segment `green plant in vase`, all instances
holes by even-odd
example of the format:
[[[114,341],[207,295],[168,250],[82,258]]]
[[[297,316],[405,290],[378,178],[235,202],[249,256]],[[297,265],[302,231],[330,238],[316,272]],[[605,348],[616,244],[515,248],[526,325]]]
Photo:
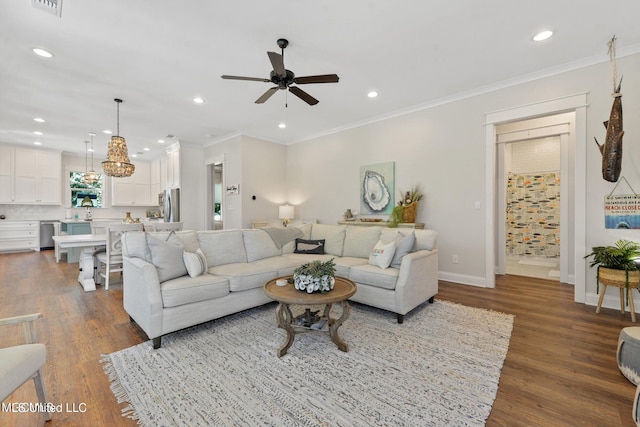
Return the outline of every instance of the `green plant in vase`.
[[[309,293],[318,292],[328,292],[333,289],[335,282],[335,277],[336,265],[333,258],[328,261],[323,262],[319,260],[315,260],[311,262],[306,263],[295,269],[293,275],[295,288]]]
[[[625,286],[628,304],[628,291],[630,282],[637,283],[640,279],[640,273],[638,265],[635,260],[640,259],[640,244],[622,239],[609,246],[597,246],[592,248],[592,252],[586,255],[584,259],[592,257],[590,267],[597,266],[597,293],[599,293],[599,284],[601,280],[605,284],[616,281]]]

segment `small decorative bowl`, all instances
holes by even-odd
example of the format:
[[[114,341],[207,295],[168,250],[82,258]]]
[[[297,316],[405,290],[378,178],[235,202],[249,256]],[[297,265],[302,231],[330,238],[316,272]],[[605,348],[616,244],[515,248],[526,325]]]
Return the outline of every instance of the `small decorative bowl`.
[[[289,282],[285,279],[280,279],[276,280],[276,285],[279,286],[286,286],[288,283]]]

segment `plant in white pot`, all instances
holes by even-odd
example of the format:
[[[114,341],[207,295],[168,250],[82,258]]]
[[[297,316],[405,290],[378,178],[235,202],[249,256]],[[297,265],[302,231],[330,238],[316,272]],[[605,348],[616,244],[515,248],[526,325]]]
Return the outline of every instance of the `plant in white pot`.
[[[333,289],[335,282],[335,266],[334,257],[331,260],[324,262],[317,260],[302,265],[294,270],[293,278],[294,280],[294,285],[296,289],[310,293],[317,292],[327,293]]]
[[[640,244],[626,240],[618,240],[614,245],[593,247],[591,253],[585,256],[585,258],[593,258],[590,263],[590,267],[598,266],[597,277],[597,292],[599,293],[599,283],[609,286],[624,287],[626,290],[627,301],[628,299],[628,291],[630,282],[637,288],[640,281],[640,273],[639,266],[635,261],[640,259]]]

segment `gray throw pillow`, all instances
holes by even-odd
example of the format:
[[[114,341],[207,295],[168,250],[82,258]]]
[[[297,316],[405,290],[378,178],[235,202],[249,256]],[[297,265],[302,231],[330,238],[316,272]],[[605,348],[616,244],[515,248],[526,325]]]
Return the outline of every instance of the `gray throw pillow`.
[[[172,231],[166,240],[147,234],[147,243],[149,247],[151,255],[151,262],[156,268],[159,280],[161,282],[183,276],[188,274],[186,267],[183,260],[184,247],[180,239]]]
[[[405,236],[398,234],[395,241],[396,245],[396,249],[393,260],[391,262],[390,266],[396,268],[400,268],[403,257],[409,253],[413,252],[414,247],[416,241],[415,232],[412,231],[409,235]]]

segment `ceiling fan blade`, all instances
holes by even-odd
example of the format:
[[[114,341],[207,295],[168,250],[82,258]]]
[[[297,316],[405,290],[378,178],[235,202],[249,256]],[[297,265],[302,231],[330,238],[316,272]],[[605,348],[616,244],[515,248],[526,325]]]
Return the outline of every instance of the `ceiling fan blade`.
[[[267,52],[268,55],[274,70],[278,76],[284,76],[286,75],[286,71],[284,66],[283,57],[283,56],[277,53],[273,52]]]
[[[304,76],[300,77],[296,77],[294,80],[295,83],[300,84],[327,83],[338,83],[339,79],[338,75],[334,74],[325,74],[327,75]]]
[[[290,88],[289,86],[289,91],[310,105],[316,105],[319,101],[301,89],[295,86],[291,86]]]
[[[268,100],[274,93],[278,91],[278,87],[273,87],[269,89],[266,92],[256,100],[255,103],[260,104],[261,104]]]
[[[238,76],[226,75],[222,75],[221,78],[224,79],[245,80],[250,81],[271,82],[271,80],[263,78],[248,77]]]

